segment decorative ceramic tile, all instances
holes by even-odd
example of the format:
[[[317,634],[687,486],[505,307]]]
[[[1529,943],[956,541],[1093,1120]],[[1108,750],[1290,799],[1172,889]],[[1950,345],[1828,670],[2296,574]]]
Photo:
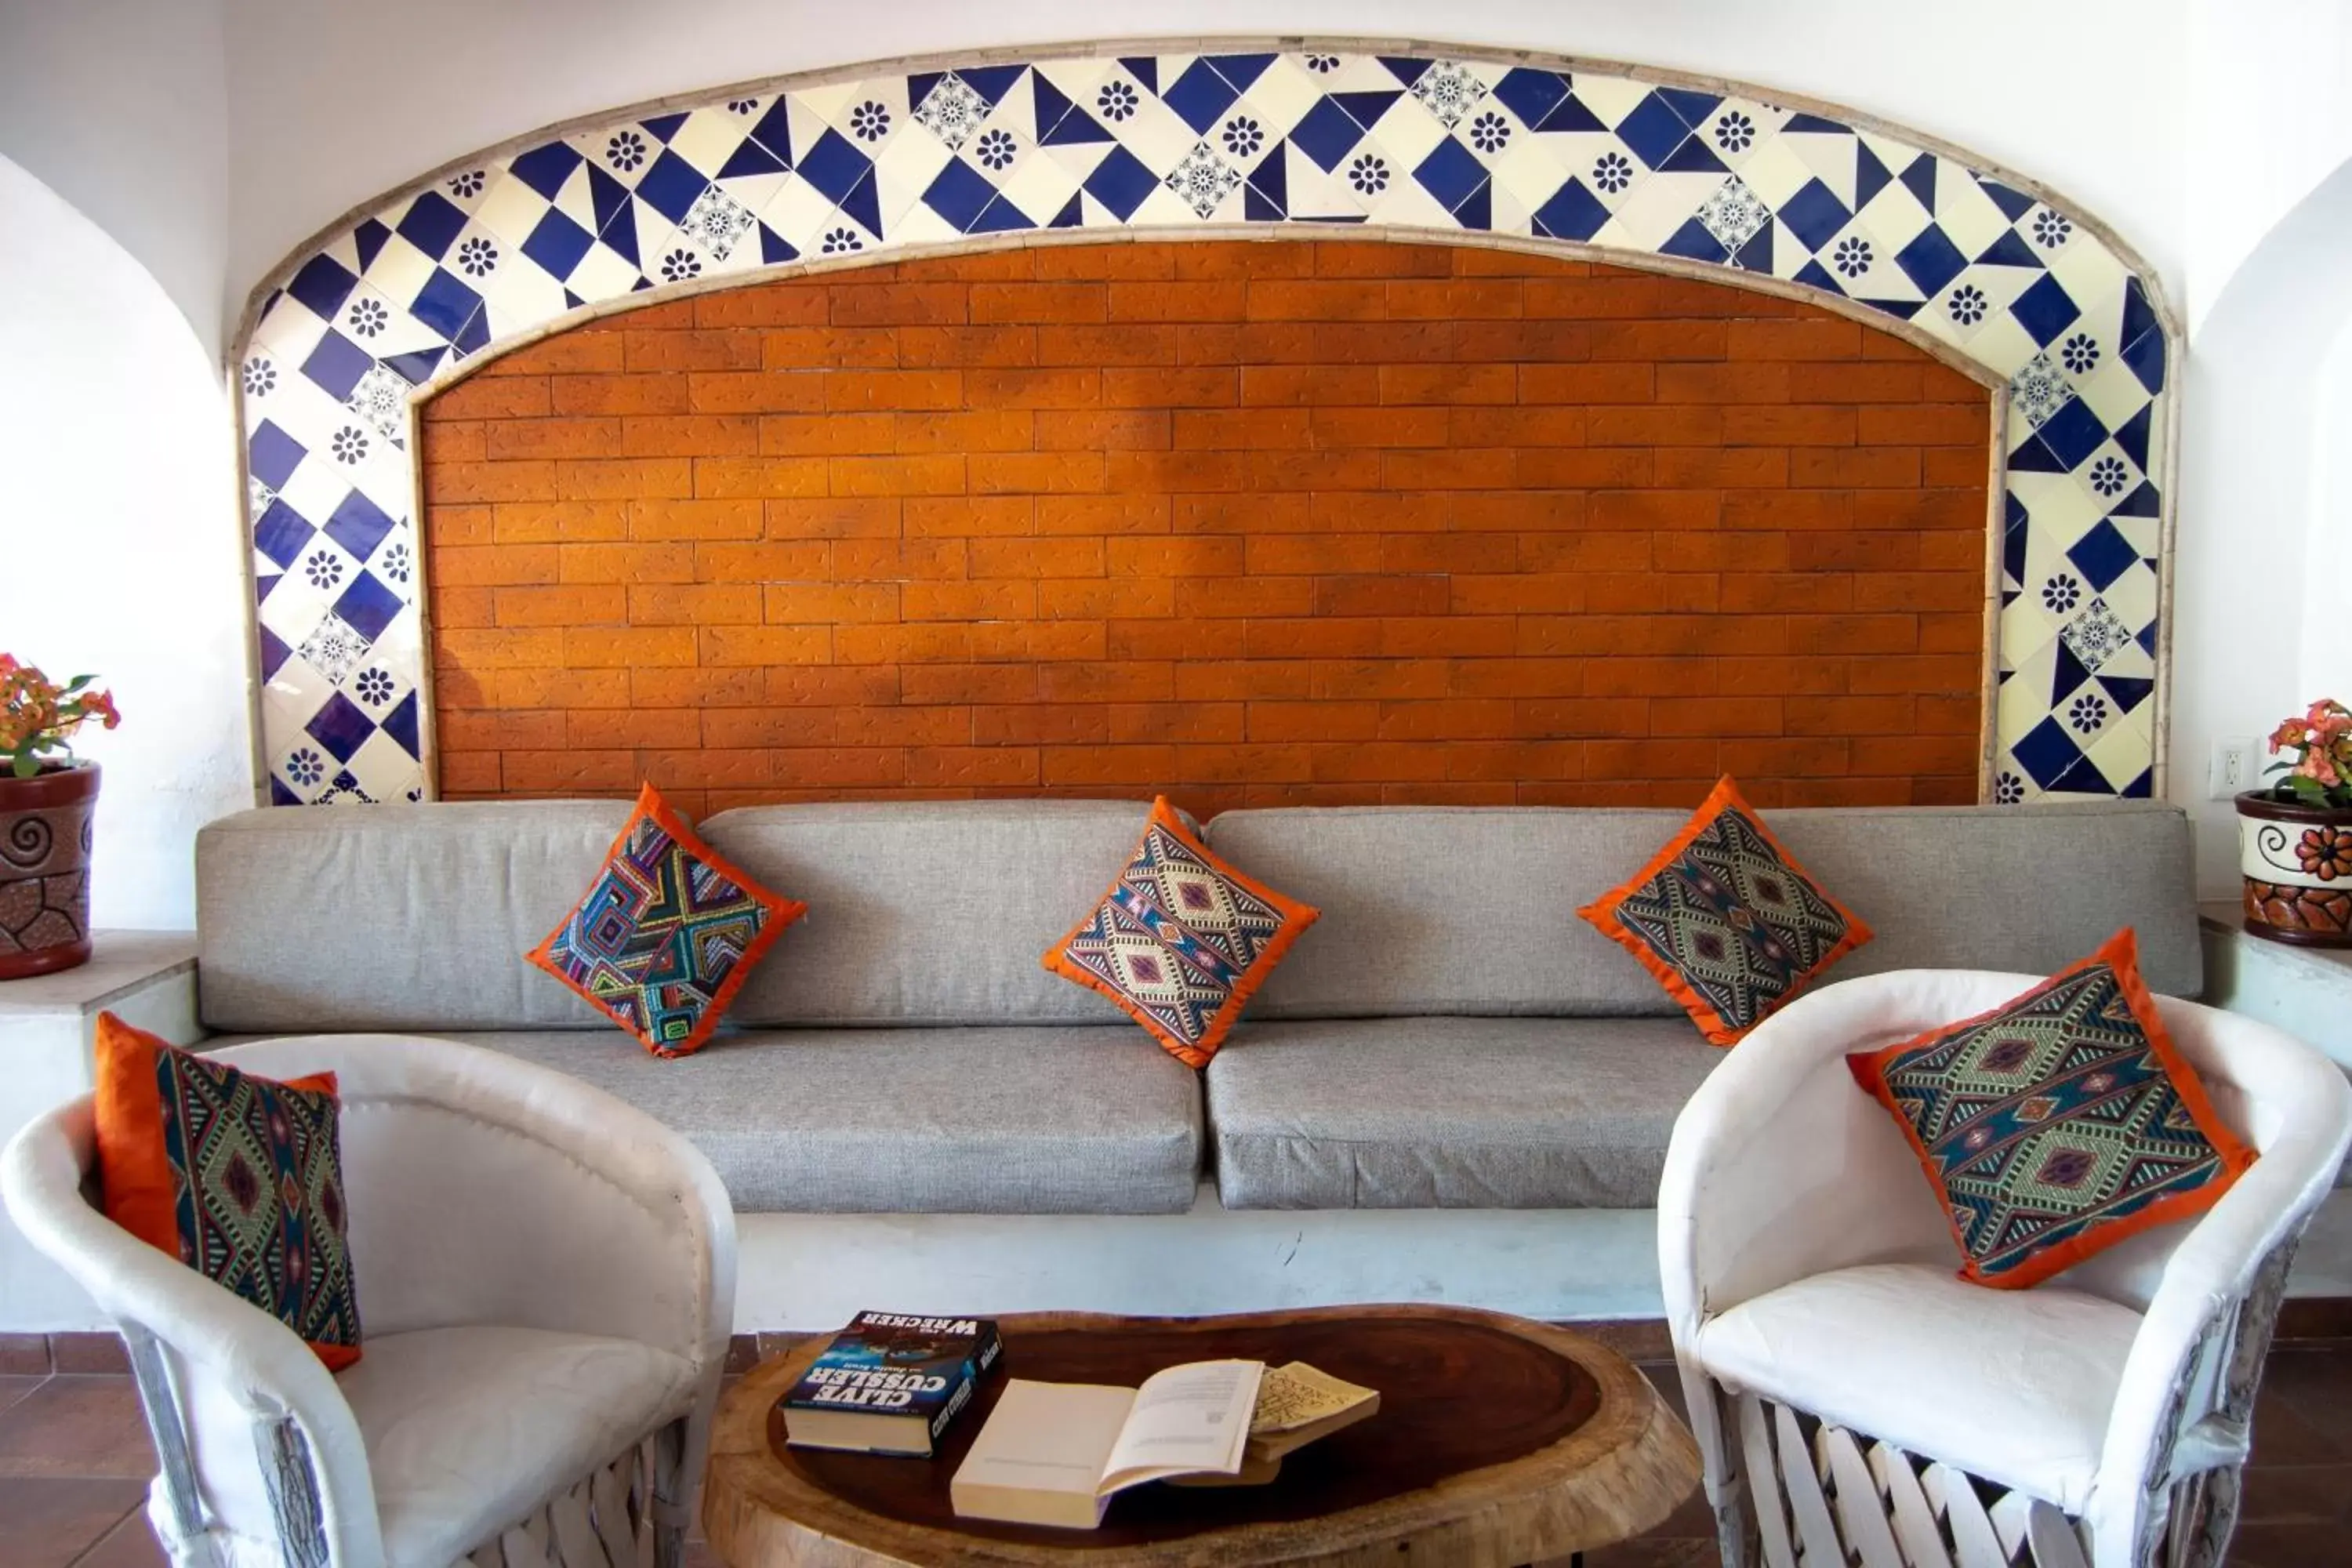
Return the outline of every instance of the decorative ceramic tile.
[[[840,79],[614,121],[466,164],[390,195],[348,230],[287,263],[238,358],[271,797],[285,804],[416,799],[425,787],[417,710],[422,668],[406,405],[487,352],[625,297],[990,236],[1052,229],[1181,232],[1205,225],[1374,225],[1587,247],[1769,275],[1902,321],[1986,369],[2010,388],[1994,800],[2150,792],[2166,498],[2158,489],[2173,342],[2142,279],[2077,214],[1890,132],[1742,94],[1482,58],[1234,48],[1219,54],[1074,55]]]

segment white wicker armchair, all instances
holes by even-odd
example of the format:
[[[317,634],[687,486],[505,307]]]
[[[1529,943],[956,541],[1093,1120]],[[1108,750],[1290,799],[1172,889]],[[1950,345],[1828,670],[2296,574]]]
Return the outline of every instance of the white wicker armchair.
[[[1835,984],[1799,1000],[1745,1038],[1677,1120],[1662,1184],[1659,1236],[1666,1310],[1727,1566],[1748,1563],[1751,1534],[1770,1568],[1990,1568],[2029,1561],[2042,1568],[2217,1568],[2235,1525],[2254,1391],[2297,1239],[2334,1180],[2352,1134],[2352,1089],[2329,1060],[2265,1025],[2194,1004],[2159,998],[2164,1020],[2224,1117],[2261,1158],[2204,1216],[2151,1229],[2031,1290],[1996,1290],[1966,1283],[1940,1205],[1893,1118],[1854,1084],[1843,1058],[1994,1007],[2033,984],[2032,976],[1908,970]]]
[[[328,1069],[340,1077],[341,1146],[364,1353],[356,1366],[332,1375],[290,1330],[109,1222],[86,1195],[94,1157],[92,1108],[87,1097],[33,1122],[0,1156],[0,1193],[24,1233],[85,1288],[123,1331],[162,1467],[150,1496],[150,1521],[179,1568],[445,1568],[460,1562],[493,1568],[606,1568],[678,1561],[730,1336],[736,1267],[732,1208],[707,1160],[667,1127],[598,1089],[502,1055],[429,1038],[352,1035],[273,1039],[221,1052],[239,1068],[278,1079]]]

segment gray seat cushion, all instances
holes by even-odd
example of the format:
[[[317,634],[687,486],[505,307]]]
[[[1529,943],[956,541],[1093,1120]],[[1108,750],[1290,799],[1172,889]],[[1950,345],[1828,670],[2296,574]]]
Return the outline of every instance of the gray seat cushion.
[[[1687,1098],[1725,1057],[1685,1020],[1430,1017],[1244,1024],[1205,1070],[1218,1186],[1225,1207],[1273,1209],[1643,1207],[1654,1205],[1672,1126]]]
[[[1576,916],[1577,909],[1633,875],[1687,817],[1677,810],[1399,807],[1252,808],[1218,815],[1206,827],[1210,847],[1244,871],[1323,912],[1251,1002],[1253,1019],[1414,1016],[1677,1016],[1678,1008],[1632,957]],[[2155,991],[2193,996],[2202,985],[2189,825],[2180,808],[2143,802],[2107,801],[2037,806],[1795,809],[1763,813],[1768,825],[1814,879],[1874,928],[1875,938],[1829,970],[1831,980],[1909,967],[1975,968],[2045,974],[2087,954],[2125,924],[2137,929],[2145,976]]]
[[[461,1033],[448,1037],[494,1048],[572,1075],[620,1097],[687,1135],[716,1166],[739,1212],[911,1213],[1180,1213],[1194,1202],[1202,1155],[1202,1113],[1198,1079],[1131,1026],[768,1031],[722,1034],[691,1058],[659,1060],[619,1030]]]

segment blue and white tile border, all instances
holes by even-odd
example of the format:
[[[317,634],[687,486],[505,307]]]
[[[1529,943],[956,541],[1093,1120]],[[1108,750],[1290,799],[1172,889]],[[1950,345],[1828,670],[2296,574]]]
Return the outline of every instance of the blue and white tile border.
[[[2160,784],[2179,331],[2150,269],[2098,222],[2033,184],[1946,144],[1847,111],[1747,87],[1612,63],[1407,42],[1194,39],[892,62],[729,89],[552,128],[451,164],[342,218],[292,255],[256,292],[239,339],[235,378],[249,511],[261,775],[275,804],[424,799],[433,786],[414,406],[496,354],[609,311],[757,279],[902,257],[1060,240],[1364,234],[1569,253],[1793,294],[1903,336],[1995,387],[1997,494],[1989,546],[1986,799],[2155,794]]]

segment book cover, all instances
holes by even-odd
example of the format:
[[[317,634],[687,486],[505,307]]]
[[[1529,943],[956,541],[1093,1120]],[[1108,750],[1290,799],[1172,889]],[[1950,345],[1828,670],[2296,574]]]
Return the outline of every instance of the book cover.
[[[979,1381],[1002,1357],[1002,1339],[992,1319],[916,1316],[866,1310],[834,1339],[782,1398],[788,1441],[806,1446],[919,1455],[934,1453],[940,1436],[971,1398]]]

